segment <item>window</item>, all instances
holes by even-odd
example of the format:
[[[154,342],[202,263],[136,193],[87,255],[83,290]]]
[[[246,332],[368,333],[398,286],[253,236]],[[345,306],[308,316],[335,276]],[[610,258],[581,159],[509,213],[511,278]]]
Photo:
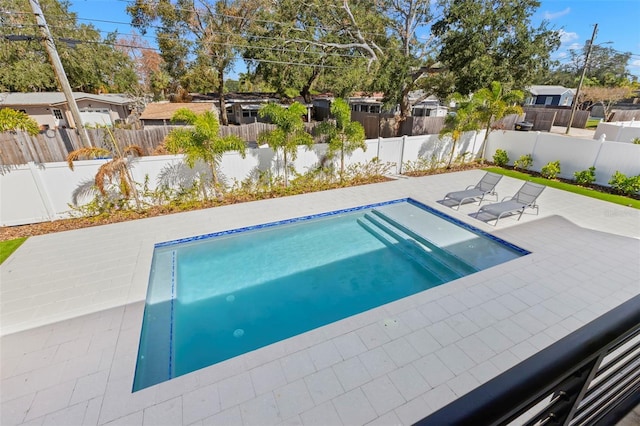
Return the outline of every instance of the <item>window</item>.
[[[59,120],[63,120],[64,119],[61,110],[57,109],[53,109],[52,112],[55,118]]]
[[[373,113],[380,113],[380,106],[375,105],[370,107],[370,112]]]

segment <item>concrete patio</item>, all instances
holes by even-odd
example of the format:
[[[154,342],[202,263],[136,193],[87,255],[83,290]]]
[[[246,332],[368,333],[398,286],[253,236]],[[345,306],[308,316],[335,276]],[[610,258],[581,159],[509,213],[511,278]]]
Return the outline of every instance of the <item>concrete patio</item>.
[[[0,268],[1,330],[1,424],[130,425],[148,424],[223,425],[306,424],[316,425],[410,424],[483,383],[640,292],[640,211],[549,188],[539,197],[540,215],[525,214],[520,221],[506,217],[495,227],[469,217],[478,205],[465,205],[457,212],[438,203],[445,193],[477,183],[484,171],[472,170],[235,205],[29,238]],[[410,197],[533,252],[521,258],[417,294],[132,394],[131,390],[154,243],[406,197]],[[500,197],[514,194],[523,182],[504,177],[497,187]]]

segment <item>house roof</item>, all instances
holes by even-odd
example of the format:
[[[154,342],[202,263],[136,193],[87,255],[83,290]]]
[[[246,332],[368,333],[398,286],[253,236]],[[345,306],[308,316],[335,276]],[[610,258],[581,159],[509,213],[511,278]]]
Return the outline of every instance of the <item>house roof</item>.
[[[159,103],[152,103],[148,104],[140,116],[140,120],[150,120],[171,119],[177,110],[181,108],[185,108],[197,114],[203,113],[209,111],[213,111],[218,112],[213,102],[180,103],[175,103],[161,102]]]
[[[561,95],[568,92],[575,94],[575,89],[566,88],[562,86],[546,85],[533,85],[527,88],[530,93],[535,96]]]
[[[14,92],[8,93],[0,93],[0,106],[52,106],[66,104],[66,98],[63,92]],[[109,104],[122,105],[128,104],[133,102],[130,98],[116,94],[101,94],[99,95],[80,92],[72,92],[76,101],[86,99]]]

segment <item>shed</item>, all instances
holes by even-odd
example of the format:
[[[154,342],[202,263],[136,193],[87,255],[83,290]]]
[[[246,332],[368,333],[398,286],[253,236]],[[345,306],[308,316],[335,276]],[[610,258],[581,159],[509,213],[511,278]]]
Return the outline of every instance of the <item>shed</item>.
[[[215,113],[218,118],[218,110],[214,102],[177,103],[161,102],[148,104],[139,118],[144,127],[155,126],[164,126],[180,123],[172,123],[171,119],[178,109],[184,108],[188,109],[196,114],[199,114],[210,111]]]

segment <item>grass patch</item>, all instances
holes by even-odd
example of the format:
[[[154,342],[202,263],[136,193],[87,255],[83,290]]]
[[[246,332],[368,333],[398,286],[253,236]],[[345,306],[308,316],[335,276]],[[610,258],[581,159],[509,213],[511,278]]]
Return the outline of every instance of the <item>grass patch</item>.
[[[0,242],[0,264],[2,263],[28,238],[23,237],[19,238]]]
[[[495,167],[489,167],[485,170],[495,173],[522,180],[529,181],[562,190],[617,204],[634,208],[640,209],[640,200],[635,199],[628,197],[599,191],[594,189],[568,183],[529,175],[529,174],[517,171]]]
[[[597,128],[598,123],[600,123],[601,119],[599,118],[589,118],[586,123],[586,126],[584,126],[588,129],[593,129]]]

